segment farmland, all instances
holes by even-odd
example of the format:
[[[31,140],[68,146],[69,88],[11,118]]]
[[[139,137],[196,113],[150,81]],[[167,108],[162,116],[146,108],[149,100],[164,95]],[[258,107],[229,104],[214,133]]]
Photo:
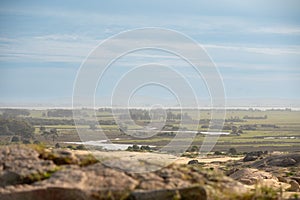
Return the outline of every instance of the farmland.
[[[247,152],[254,149],[268,151],[300,151],[300,111],[285,109],[271,109],[267,110],[249,109],[231,109],[226,111],[225,123],[222,131],[230,133],[229,135],[221,135],[212,151],[226,151],[230,148],[234,147],[239,152]],[[197,117],[197,111],[192,109],[181,110],[177,109],[171,109],[167,110],[174,119],[166,119],[164,128],[151,137],[142,138],[131,136],[125,132],[134,130],[140,126],[145,126],[150,123],[150,120],[146,110],[138,109],[134,111],[135,115],[134,124],[126,125],[126,131],[120,131],[119,125],[115,121],[110,109],[98,109],[96,110],[84,109],[79,110],[82,124],[77,124],[77,129],[84,129],[87,133],[97,130],[102,130],[112,143],[121,144],[127,144],[150,145],[154,146],[158,149],[166,145],[173,140],[175,136],[180,130],[191,131],[197,131],[198,133],[194,138],[191,146],[196,146],[200,147],[206,135],[200,134],[201,131],[207,131],[210,123],[211,115],[211,110],[199,110],[200,118]],[[64,144],[64,142],[80,142],[80,141],[73,118],[73,114],[71,110],[55,109],[47,110],[28,110],[26,115],[22,114],[14,116],[27,121],[34,126],[34,139],[51,146],[57,143]],[[58,137],[52,140],[43,136],[40,130],[43,126],[46,130],[55,129],[58,131]],[[180,125],[180,119],[175,116],[181,116],[181,113],[187,115],[189,120],[185,123],[183,128]],[[8,144],[10,136],[1,134],[1,144]],[[12,110],[2,109],[1,111],[2,115],[8,115]],[[92,119],[97,119],[98,124],[91,126]],[[153,119],[151,122],[159,122],[162,120],[157,120]],[[143,113],[142,117],[138,117]]]

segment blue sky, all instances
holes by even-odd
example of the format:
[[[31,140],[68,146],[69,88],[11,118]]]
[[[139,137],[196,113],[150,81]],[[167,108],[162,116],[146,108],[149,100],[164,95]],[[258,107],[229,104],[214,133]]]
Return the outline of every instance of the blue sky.
[[[231,0],[199,1],[158,0],[146,1],[139,0],[115,1],[37,1],[11,1],[1,0],[0,8],[0,104],[15,106],[31,105],[35,106],[40,105],[46,106],[56,105],[71,106],[73,86],[77,71],[85,58],[93,48],[106,38],[125,30],[146,27],[159,27],[173,29],[181,32],[191,37],[202,45],[216,64],[223,78],[229,105],[272,105],[299,106],[300,92],[300,2],[296,0],[269,0],[235,1]],[[102,98],[100,91],[99,98],[106,99],[105,94]],[[134,59],[126,62],[138,62]],[[156,61],[152,59],[143,61]]]

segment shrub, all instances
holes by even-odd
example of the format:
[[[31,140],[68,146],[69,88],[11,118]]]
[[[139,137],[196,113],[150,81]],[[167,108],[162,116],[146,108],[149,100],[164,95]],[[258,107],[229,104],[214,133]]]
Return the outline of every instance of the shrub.
[[[31,144],[30,140],[22,140],[22,143],[25,144]]]
[[[76,150],[86,150],[85,146],[83,145],[78,145],[76,148]]]
[[[192,152],[198,152],[199,150],[198,146],[193,146],[191,147],[190,147],[189,151]]]
[[[219,151],[216,151],[215,150],[214,155],[223,155],[223,153]]]
[[[36,145],[41,144],[41,142],[37,140],[36,140],[32,143],[34,144],[38,144]]]
[[[150,151],[151,149],[148,145],[146,146],[142,146],[141,145],[140,150],[146,151]]]
[[[235,148],[231,148],[228,150],[228,154],[235,155],[237,154],[237,150]]]
[[[11,138],[11,142],[19,142],[20,140],[18,136],[14,136]]]
[[[127,151],[133,151],[132,145],[131,147],[130,145],[127,149]]]
[[[60,148],[61,147],[59,143],[56,143],[55,146],[55,148]]]
[[[75,149],[73,145],[68,145],[67,148],[71,149]]]
[[[132,147],[133,151],[138,151],[140,149],[138,145],[134,144]]]

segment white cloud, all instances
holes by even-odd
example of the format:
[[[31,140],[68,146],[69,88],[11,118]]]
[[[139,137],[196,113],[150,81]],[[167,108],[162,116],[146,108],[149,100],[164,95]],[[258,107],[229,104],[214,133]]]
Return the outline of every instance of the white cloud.
[[[220,49],[228,51],[242,51],[250,53],[256,53],[261,54],[274,55],[291,54],[300,55],[300,46],[296,46],[272,47],[248,47],[240,45],[232,46],[234,45],[225,45],[205,44],[204,47],[210,49],[210,48],[215,49]]]
[[[300,68],[299,68],[296,66],[288,66],[285,64],[280,64],[272,65],[268,64],[252,63],[234,62],[216,62],[217,66],[220,68],[227,68],[238,69],[249,70],[253,71],[254,70],[259,72],[263,71],[276,72],[300,72]]]
[[[81,38],[75,35],[47,35],[43,36],[39,36],[30,38],[22,38],[14,39],[4,38],[0,38],[0,49],[1,61],[31,62],[41,61],[50,62],[80,62],[86,57],[93,47],[97,45],[99,41],[88,38]]]
[[[73,34],[53,34],[51,35],[44,35],[32,37],[23,37],[16,39],[17,38],[0,37],[0,61],[15,61],[26,62],[45,61],[52,62],[50,61],[59,62],[82,62],[84,58],[88,55],[90,51],[94,49],[101,41],[91,37],[84,36]],[[244,52],[250,54],[260,54],[281,56],[282,55],[300,55],[300,46],[295,45],[293,46],[275,46],[270,47],[266,46],[260,46],[248,44],[244,45],[242,44],[236,45],[228,44],[205,44],[201,45],[208,50],[215,49],[225,53],[230,52]],[[163,53],[162,55],[157,54],[148,54],[135,52],[130,56],[142,59],[143,58],[153,58],[173,60],[179,59],[175,55]],[[168,43],[175,43],[178,47],[178,49],[190,52],[193,52],[190,45],[180,41],[172,40]],[[129,45],[134,41],[131,37],[128,41],[120,41],[120,44],[125,45]],[[107,53],[112,53],[116,47],[112,47]],[[168,41],[168,38],[164,39]]]
[[[252,29],[251,32],[258,33],[277,34],[281,34],[294,35],[299,35],[300,33],[300,27],[262,27],[260,28]]]

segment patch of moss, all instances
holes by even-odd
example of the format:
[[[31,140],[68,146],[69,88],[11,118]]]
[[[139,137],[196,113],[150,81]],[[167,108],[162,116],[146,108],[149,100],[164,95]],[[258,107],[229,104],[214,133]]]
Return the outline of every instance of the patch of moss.
[[[81,167],[86,166],[97,163],[100,161],[93,156],[94,155],[89,154],[80,159],[80,163],[79,164]]]
[[[46,148],[45,144],[41,143],[37,144],[29,144],[25,146],[28,147],[36,151],[40,154],[44,152]]]
[[[279,192],[274,189],[270,187],[262,186],[257,186],[254,191],[250,191],[246,193],[242,194],[230,194],[229,196],[227,195],[229,199],[247,200],[276,200],[281,199],[280,194]]]
[[[54,173],[59,170],[60,170],[60,167],[55,167],[53,170],[47,171],[46,172],[30,174],[29,176],[22,178],[22,181],[20,182],[27,184],[31,184],[35,182],[47,179],[51,177],[53,173]]]

